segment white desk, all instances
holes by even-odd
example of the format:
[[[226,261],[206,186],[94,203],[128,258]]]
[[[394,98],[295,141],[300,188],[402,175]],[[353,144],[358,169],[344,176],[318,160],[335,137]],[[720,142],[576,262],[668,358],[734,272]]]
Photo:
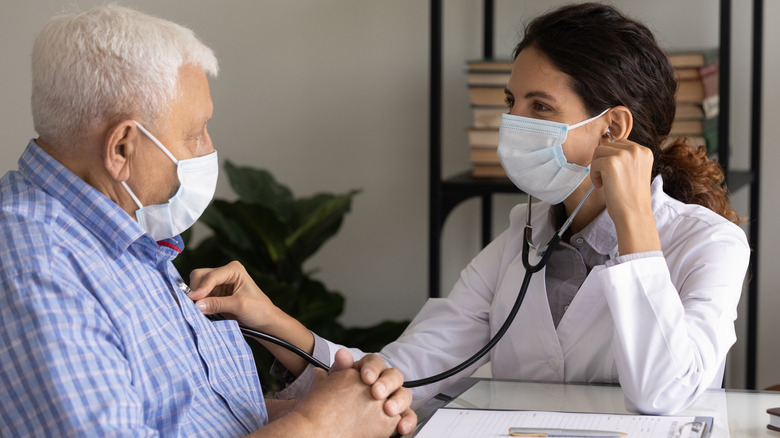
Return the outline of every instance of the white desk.
[[[458,382],[447,395],[454,398],[449,402],[433,400],[417,411],[421,418],[426,417],[438,406],[458,408],[488,409],[535,410],[571,412],[586,412],[627,414],[621,387],[595,385],[528,382],[471,378]],[[766,409],[780,406],[780,392],[729,390],[708,390],[688,409],[678,415],[709,416],[715,418],[711,438],[769,437],[780,438],[780,433],[771,431],[766,428],[769,418]]]

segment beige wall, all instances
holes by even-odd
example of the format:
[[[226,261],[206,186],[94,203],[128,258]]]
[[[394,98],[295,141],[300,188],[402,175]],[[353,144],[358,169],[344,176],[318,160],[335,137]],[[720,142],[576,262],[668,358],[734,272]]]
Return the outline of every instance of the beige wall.
[[[306,0],[224,1],[190,0],[127,0],[119,2],[189,26],[217,52],[222,72],[211,85],[216,111],[209,129],[222,158],[269,169],[298,194],[363,188],[340,232],[309,264],[327,285],[347,295],[346,324],[370,324],[385,318],[411,318],[427,297],[427,184],[429,11],[427,1]],[[16,168],[16,159],[33,133],[29,107],[29,56],[34,35],[51,15],[74,6],[82,10],[102,2],[95,0],[0,0],[0,56],[4,60],[0,88],[0,173]],[[444,176],[468,167],[467,143],[463,129],[469,122],[463,61],[481,56],[481,2],[474,0],[446,0],[444,24]],[[717,0],[664,1],[618,0],[613,2],[654,28],[664,46],[670,49],[717,45]],[[780,349],[772,334],[780,332],[780,321],[773,317],[780,307],[777,288],[778,239],[764,226],[760,267],[761,319],[759,387],[780,382]],[[748,119],[750,1],[734,1],[734,68],[732,122],[733,164],[747,166]],[[479,248],[477,203],[471,200],[458,207],[448,219],[444,232],[442,285],[447,289]],[[508,56],[526,19],[560,2],[537,0],[496,1],[496,55]],[[780,161],[780,153],[770,147],[769,133],[779,116],[772,102],[780,98],[776,80],[765,80],[763,211],[765,222],[777,215],[775,188],[779,176],[767,166]],[[498,231],[507,225],[506,212],[520,198],[504,194],[496,198],[494,227]],[[743,342],[735,346],[729,368],[729,386],[741,386]],[[765,57],[765,78],[774,78],[780,73],[779,60]],[[766,54],[780,41],[780,30],[766,29]],[[747,195],[745,189],[734,195],[740,213],[746,213]],[[766,1],[768,17],[780,15],[780,4]],[[230,193],[223,179],[218,190],[218,197]]]

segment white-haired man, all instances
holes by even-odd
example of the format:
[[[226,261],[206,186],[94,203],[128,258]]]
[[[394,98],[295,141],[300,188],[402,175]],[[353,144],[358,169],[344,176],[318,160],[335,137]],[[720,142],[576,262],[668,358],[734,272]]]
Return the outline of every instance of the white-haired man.
[[[349,354],[341,354],[335,372],[318,374],[307,396],[296,402],[264,400],[252,357],[234,321],[212,321],[204,317],[185,292],[187,288],[170,261],[183,249],[180,234],[195,222],[213,196],[219,163],[206,127],[213,110],[207,75],[217,75],[217,58],[187,28],[125,8],[107,5],[85,13],[53,18],[40,33],[33,48],[33,118],[38,138],[30,141],[19,160],[19,168],[0,179],[0,391],[0,436],[383,436],[412,430],[417,417],[408,409],[411,397],[398,370],[387,369],[377,356],[353,365]],[[227,280],[220,286],[238,289],[246,285]]]

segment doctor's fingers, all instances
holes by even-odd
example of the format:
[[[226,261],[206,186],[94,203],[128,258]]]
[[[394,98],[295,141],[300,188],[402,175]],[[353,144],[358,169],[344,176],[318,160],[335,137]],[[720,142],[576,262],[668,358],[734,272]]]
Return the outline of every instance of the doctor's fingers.
[[[643,181],[648,180],[651,174],[654,158],[650,149],[633,142],[625,140],[620,140],[615,142],[602,144],[595,148],[591,165],[592,179],[595,187],[600,188],[604,182],[613,180],[620,181],[633,178],[638,178]]]
[[[225,296],[244,289],[250,290],[255,289],[259,290],[247,273],[246,269],[238,261],[233,261],[224,266],[216,268],[204,268],[193,270],[190,276],[190,284],[192,291],[189,296],[192,300],[197,300],[206,296]]]

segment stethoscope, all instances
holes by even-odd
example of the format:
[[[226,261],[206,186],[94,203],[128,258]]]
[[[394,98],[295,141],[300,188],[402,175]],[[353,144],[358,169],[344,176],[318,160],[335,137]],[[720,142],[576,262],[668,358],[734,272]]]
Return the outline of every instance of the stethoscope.
[[[595,187],[591,186],[585,195],[558,231],[553,235],[545,246],[537,247],[532,241],[531,210],[532,201],[530,193],[528,197],[528,202],[526,222],[522,247],[522,262],[526,271],[517,297],[504,323],[488,342],[486,345],[469,358],[453,368],[432,376],[416,380],[406,381],[403,386],[407,388],[413,388],[435,383],[450,377],[470,367],[491,350],[499,341],[508,330],[515,318],[523,301],[530,283],[531,276],[542,269],[547,263],[552,253],[553,248],[561,241],[562,237],[585,202],[593,191]],[[330,367],[294,345],[276,337],[244,326],[239,325],[241,332],[245,335],[269,342],[287,349],[305,360],[314,366],[329,371]],[[542,257],[534,264],[530,264],[529,255],[531,247]],[[220,316],[211,315],[207,316],[212,320],[224,319]]]

